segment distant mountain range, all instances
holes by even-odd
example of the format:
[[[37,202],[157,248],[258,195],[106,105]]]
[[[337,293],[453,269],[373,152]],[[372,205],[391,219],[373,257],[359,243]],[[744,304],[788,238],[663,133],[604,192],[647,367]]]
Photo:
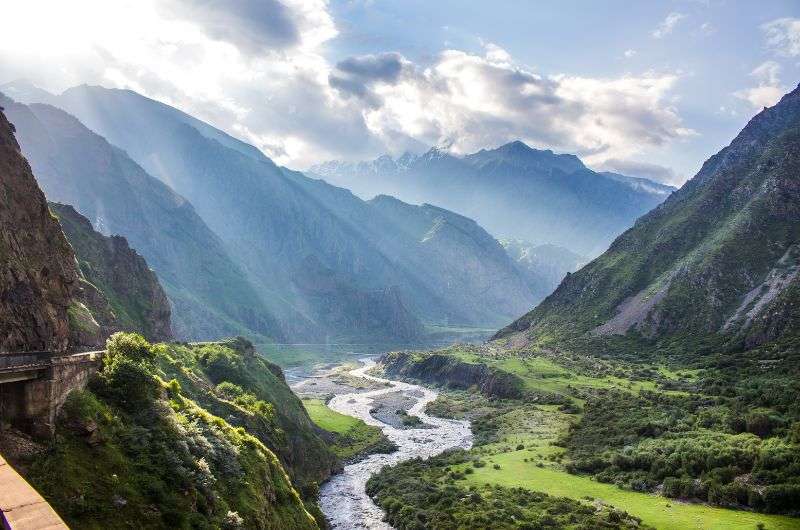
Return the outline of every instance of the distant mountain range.
[[[527,275],[508,255],[498,241],[470,219],[431,205],[413,206],[386,196],[366,203],[348,191],[278,166],[255,148],[173,108],[129,91],[80,86],[56,96],[16,83],[0,89],[31,105],[5,101],[10,118],[18,124],[20,141],[49,199],[73,205],[104,234],[118,233],[127,237],[159,275],[173,306],[173,326],[179,338],[211,338],[236,333],[282,341],[417,340],[426,334],[425,325],[491,327],[510,321],[544,296],[531,291]],[[33,104],[31,100],[45,100],[47,104]]]
[[[613,242],[608,251],[563,281],[556,291],[537,307],[494,337],[516,346],[549,343],[570,338],[604,341],[609,344],[624,337],[635,345],[656,345],[661,353],[694,354],[712,349],[751,349],[766,343],[775,344],[767,355],[776,355],[781,351],[797,351],[800,328],[800,150],[800,87],[784,96],[779,103],[758,113],[729,145],[705,162],[697,175]]]
[[[364,198],[386,193],[408,202],[436,204],[474,219],[496,237],[529,241],[535,244],[555,244],[582,255],[594,256],[603,251],[614,237],[631,226],[637,218],[659,204],[674,191],[673,187],[648,180],[611,173],[597,173],[587,168],[576,156],[534,149],[518,140],[497,148],[457,157],[435,147],[422,155],[407,154],[395,159],[385,155],[371,162],[352,163],[333,161],[310,168],[309,173],[350,189]]]

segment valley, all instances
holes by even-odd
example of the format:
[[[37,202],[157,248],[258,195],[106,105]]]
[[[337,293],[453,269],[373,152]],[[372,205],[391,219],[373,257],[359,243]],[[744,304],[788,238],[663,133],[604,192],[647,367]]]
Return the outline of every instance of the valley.
[[[0,43],[0,529],[21,530],[800,530],[800,84],[800,11],[794,2],[578,2],[395,2],[304,0],[162,0],[64,3],[30,0],[7,3]]]

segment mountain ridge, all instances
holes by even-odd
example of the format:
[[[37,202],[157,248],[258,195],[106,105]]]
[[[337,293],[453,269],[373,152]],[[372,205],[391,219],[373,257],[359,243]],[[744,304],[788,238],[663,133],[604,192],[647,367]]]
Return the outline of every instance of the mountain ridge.
[[[350,188],[364,198],[384,193],[408,202],[436,204],[476,220],[497,238],[530,240],[535,244],[552,243],[585,255],[597,254],[619,233],[630,226],[637,217],[661,202],[674,188],[645,179],[595,172],[586,167],[575,155],[535,149],[518,140],[493,148],[458,157],[435,147],[420,155],[405,154],[397,158],[384,155],[370,162],[351,163],[332,161],[314,166],[309,170],[310,174]],[[563,217],[563,211],[571,212],[571,217]]]

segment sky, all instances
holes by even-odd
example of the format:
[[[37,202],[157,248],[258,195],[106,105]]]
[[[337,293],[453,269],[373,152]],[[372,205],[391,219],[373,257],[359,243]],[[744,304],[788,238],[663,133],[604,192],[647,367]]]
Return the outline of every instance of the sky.
[[[74,0],[70,2],[2,0],[5,25],[0,37],[0,83],[23,78],[55,93],[81,83],[131,89],[175,106],[259,147],[277,162],[301,170],[329,159],[367,160],[385,153],[422,152],[435,145],[461,155],[519,139],[534,147],[577,154],[587,165],[678,185],[695,174],[703,161],[727,144],[757,111],[773,104],[800,81],[800,3],[796,0],[674,0],[635,2],[624,1],[434,0]]]

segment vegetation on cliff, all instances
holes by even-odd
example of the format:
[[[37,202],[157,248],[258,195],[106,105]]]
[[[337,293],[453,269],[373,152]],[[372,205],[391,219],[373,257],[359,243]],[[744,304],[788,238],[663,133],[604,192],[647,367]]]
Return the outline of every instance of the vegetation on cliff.
[[[213,528],[304,529],[318,528],[321,516],[315,505],[316,482],[327,477],[336,460],[317,435],[301,404],[284,383],[279,369],[257,357],[249,344],[242,340],[193,346],[177,344],[152,345],[139,335],[117,333],[109,341],[103,368],[85,391],[72,393],[60,416],[55,440],[47,452],[20,464],[28,478],[71,525],[77,528]]]

